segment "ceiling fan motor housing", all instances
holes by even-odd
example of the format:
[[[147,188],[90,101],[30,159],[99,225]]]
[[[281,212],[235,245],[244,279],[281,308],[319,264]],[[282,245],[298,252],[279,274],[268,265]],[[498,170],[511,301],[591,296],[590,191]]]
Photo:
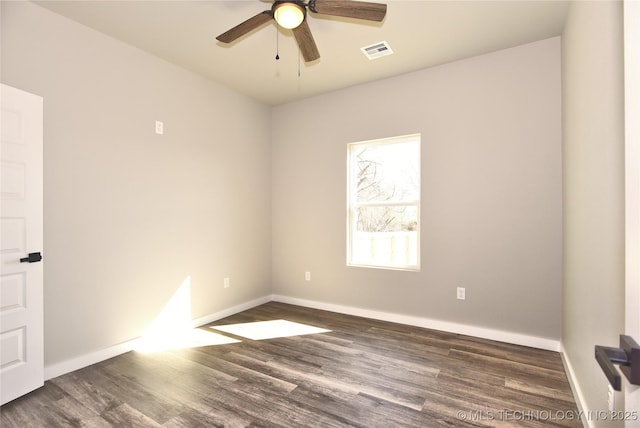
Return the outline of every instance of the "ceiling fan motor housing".
[[[276,22],[282,27],[288,29],[292,29],[298,27],[304,20],[306,16],[306,5],[303,1],[295,0],[276,0],[272,7],[273,16]]]

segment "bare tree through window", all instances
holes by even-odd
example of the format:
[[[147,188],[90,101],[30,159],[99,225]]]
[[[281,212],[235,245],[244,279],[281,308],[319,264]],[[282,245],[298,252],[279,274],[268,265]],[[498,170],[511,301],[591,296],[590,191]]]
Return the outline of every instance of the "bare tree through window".
[[[349,147],[349,182],[350,201],[349,214],[350,264],[389,266],[399,265],[411,267],[418,264],[419,185],[419,169],[420,162],[419,135],[379,141],[353,144]]]

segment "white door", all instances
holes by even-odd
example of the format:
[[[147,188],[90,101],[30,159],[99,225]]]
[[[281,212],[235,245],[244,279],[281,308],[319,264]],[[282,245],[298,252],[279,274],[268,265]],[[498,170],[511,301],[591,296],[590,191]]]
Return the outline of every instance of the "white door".
[[[630,336],[640,343],[640,24],[640,2],[636,0],[624,0],[625,86],[625,148],[626,228],[626,273],[625,334]],[[640,412],[640,387],[625,382],[625,408],[627,412]],[[636,428],[640,426],[640,415],[636,413],[634,417],[630,417],[625,424],[627,428]]]
[[[41,97],[2,84],[0,91],[1,117],[1,207],[0,239],[1,243],[0,292],[0,399],[3,404],[42,386],[44,382],[43,333],[43,266],[37,260],[43,245],[43,101]]]

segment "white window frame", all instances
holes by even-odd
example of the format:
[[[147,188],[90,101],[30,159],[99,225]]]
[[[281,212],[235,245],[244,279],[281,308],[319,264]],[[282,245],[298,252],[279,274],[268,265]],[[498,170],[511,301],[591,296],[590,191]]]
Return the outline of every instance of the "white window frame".
[[[421,173],[421,133],[407,135],[366,141],[350,143],[347,146],[347,266],[373,268],[392,270],[420,271],[420,267],[421,259],[420,255],[421,239],[420,227],[421,219],[421,193],[420,189]],[[379,145],[385,145],[412,142],[418,141],[418,179],[417,188],[418,200],[362,202],[357,202],[357,190],[352,179],[352,174],[355,168],[354,157],[355,152],[365,146],[373,147]],[[384,207],[382,206],[415,207],[417,212],[416,243],[416,264],[393,263],[388,265],[386,264],[365,264],[353,260],[354,256],[353,243],[353,234],[357,229],[357,209],[361,207]]]

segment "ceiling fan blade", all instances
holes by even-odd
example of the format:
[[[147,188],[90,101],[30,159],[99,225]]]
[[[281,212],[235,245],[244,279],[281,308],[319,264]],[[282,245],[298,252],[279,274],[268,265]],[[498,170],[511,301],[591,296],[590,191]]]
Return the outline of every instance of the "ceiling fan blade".
[[[320,55],[315,42],[312,35],[306,19],[299,25],[299,26],[293,29],[293,33],[296,40],[298,44],[302,54],[305,61],[306,62],[314,61],[320,57]]]
[[[305,61],[306,62],[314,61],[320,57],[320,55],[315,42],[312,35],[306,19],[299,25],[299,26],[293,29],[293,33],[296,40],[298,44],[302,54]]]
[[[367,20],[381,22],[386,15],[387,5],[382,3],[363,2],[348,0],[311,0],[309,3],[309,9],[313,12],[321,14]]]
[[[236,26],[216,37],[216,39],[224,43],[230,43],[253,30],[261,26],[272,19],[272,10],[266,10],[249,19]]]

